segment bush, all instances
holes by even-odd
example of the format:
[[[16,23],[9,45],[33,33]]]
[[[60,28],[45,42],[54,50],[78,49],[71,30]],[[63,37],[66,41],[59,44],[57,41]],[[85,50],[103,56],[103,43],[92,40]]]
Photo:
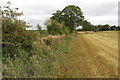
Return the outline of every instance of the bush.
[[[3,29],[2,32],[3,36],[2,37],[2,43],[3,53],[4,53],[3,55],[4,57],[8,55],[11,57],[14,57],[14,55],[18,55],[20,50],[22,49],[23,50],[30,52],[32,48],[33,37],[31,35],[26,29],[27,26],[25,21],[21,20],[17,20],[19,19],[17,17],[22,15],[22,13],[19,13],[17,12],[18,8],[15,8],[15,10],[10,8],[10,4],[9,2],[8,4],[9,6],[3,7],[6,9],[3,9],[2,14],[3,18],[2,19],[2,25],[3,23],[2,28]]]
[[[3,57],[3,71],[2,69],[3,74],[3,78],[9,77],[10,78],[27,78],[25,77],[30,78],[35,78],[33,77],[41,78],[45,78],[47,76],[49,79],[49,76],[55,77],[56,76],[61,76],[62,73],[60,73],[59,68],[60,66],[64,65],[63,62],[63,56],[64,56],[68,55],[70,47],[71,43],[70,45],[71,39],[72,41],[74,37],[73,35],[69,35],[67,36],[66,36],[56,39],[49,38],[44,40],[45,41],[39,41],[41,40],[38,35],[37,38],[33,45],[34,49],[30,52],[29,53],[24,51],[25,50],[21,50],[18,52],[22,54],[19,54],[19,57],[14,56],[16,57],[14,61],[13,62],[12,58],[9,58],[9,57],[5,59]],[[48,44],[52,47],[50,47],[47,45]],[[28,54],[32,54],[31,56]]]
[[[57,35],[68,34],[69,33],[69,29],[65,26],[63,25],[65,24],[61,24],[55,20],[51,20],[53,19],[46,21],[45,25],[47,26],[48,33],[53,35]]]

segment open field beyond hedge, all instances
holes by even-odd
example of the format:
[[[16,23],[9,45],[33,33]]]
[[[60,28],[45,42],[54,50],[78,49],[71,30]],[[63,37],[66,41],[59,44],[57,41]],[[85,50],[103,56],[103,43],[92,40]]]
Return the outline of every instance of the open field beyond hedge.
[[[90,32],[89,34],[81,33],[78,34],[72,43],[71,49],[69,55],[67,56],[65,61],[63,61],[66,66],[65,68],[61,68],[61,71],[68,77],[75,77],[80,78],[78,77],[91,78],[96,78],[94,77],[101,78],[108,78],[117,77],[118,73],[118,32],[116,31],[108,31],[104,32],[100,32],[92,33]]]

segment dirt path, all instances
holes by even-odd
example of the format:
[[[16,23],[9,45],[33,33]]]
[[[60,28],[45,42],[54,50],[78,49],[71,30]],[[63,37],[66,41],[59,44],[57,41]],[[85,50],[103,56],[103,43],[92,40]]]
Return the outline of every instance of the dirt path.
[[[61,71],[64,75],[64,77],[66,77],[71,78],[69,77],[76,78],[108,78],[117,77],[118,73],[117,70],[118,62],[117,49],[114,49],[116,48],[109,46],[111,45],[108,45],[101,40],[107,40],[105,39],[99,40],[102,38],[100,37],[96,37],[96,35],[92,34],[79,34],[75,39],[72,44],[71,46],[71,50],[69,54],[66,58],[64,62],[62,63],[64,63],[64,67],[61,67]],[[112,42],[112,44],[118,44],[113,42]]]

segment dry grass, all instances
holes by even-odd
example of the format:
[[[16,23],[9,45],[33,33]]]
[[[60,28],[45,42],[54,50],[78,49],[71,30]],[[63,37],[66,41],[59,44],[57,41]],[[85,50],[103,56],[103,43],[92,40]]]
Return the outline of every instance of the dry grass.
[[[79,34],[74,41],[71,47],[71,49],[70,53],[66,58],[64,62],[65,65],[64,69],[62,66],[61,72],[64,73],[65,77],[83,78],[110,78],[117,77],[118,75],[118,32],[109,31],[107,32],[99,32],[92,34]]]

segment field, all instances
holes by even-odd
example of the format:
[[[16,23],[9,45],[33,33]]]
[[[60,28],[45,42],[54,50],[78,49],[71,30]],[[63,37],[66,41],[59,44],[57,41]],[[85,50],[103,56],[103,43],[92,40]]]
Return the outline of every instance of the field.
[[[60,71],[66,75],[66,77],[81,78],[110,78],[117,77],[118,75],[118,33],[116,30],[115,32],[111,31],[107,31],[105,32],[99,32],[88,34],[83,33],[79,33],[74,40],[71,46],[71,49],[69,54],[65,59],[63,62],[64,63],[66,67],[62,67]]]
[[[90,32],[87,34],[81,32],[77,34],[61,37],[59,40],[59,38],[51,40],[52,39],[47,39],[43,41],[41,41],[41,38],[37,37],[37,39],[34,43],[34,45],[35,51],[33,51],[31,52],[35,54],[31,56],[27,53],[22,54],[18,57],[14,61],[9,58],[8,57],[5,61],[3,58],[3,77],[8,78],[53,78],[116,78],[118,75],[118,32],[116,31],[104,31],[102,32],[98,32],[92,33],[94,32]],[[47,46],[46,44],[47,42]]]
[[[102,23],[97,21],[99,25],[95,25],[91,23],[88,19],[87,21],[82,9],[83,8],[86,8],[86,10],[88,10],[86,6],[80,2],[77,3],[79,4],[73,5],[69,5],[69,3],[73,3],[74,2],[69,2],[65,6],[63,1],[60,6],[54,5],[54,0],[52,3],[48,3],[48,6],[46,4],[46,1],[38,1],[37,4],[36,3],[31,5],[27,2],[26,4],[30,6],[19,5],[19,2],[13,2],[17,0],[13,0],[7,1],[9,2],[4,1],[1,6],[2,10],[0,10],[2,13],[0,19],[2,19],[2,24],[0,27],[0,73],[0,78],[36,78],[118,78],[120,75],[118,75],[119,70],[118,67],[118,63],[120,59],[118,59],[118,53],[120,49],[120,47],[118,47],[119,43],[118,39],[120,39],[118,36],[120,28],[119,24],[113,23],[115,25],[110,25],[111,21],[109,22],[108,20],[107,24],[102,24]],[[22,11],[21,11],[23,7],[19,7],[21,6],[28,7]],[[12,2],[16,4],[18,6],[11,6]],[[23,16],[27,19],[22,18],[24,11],[26,16],[27,17]],[[81,8],[79,6],[81,3],[83,7]],[[45,10],[41,9],[41,7],[45,7]],[[95,17],[97,16],[95,15],[91,15]],[[94,13],[96,9],[95,8],[93,13]],[[28,14],[28,9],[29,11],[30,14]],[[51,4],[53,6],[49,7]],[[54,13],[52,13],[53,11],[54,8]],[[63,10],[58,10],[58,9],[62,9]],[[91,9],[94,7],[90,7]],[[105,11],[107,10],[102,10]],[[102,20],[102,15],[101,18]]]

